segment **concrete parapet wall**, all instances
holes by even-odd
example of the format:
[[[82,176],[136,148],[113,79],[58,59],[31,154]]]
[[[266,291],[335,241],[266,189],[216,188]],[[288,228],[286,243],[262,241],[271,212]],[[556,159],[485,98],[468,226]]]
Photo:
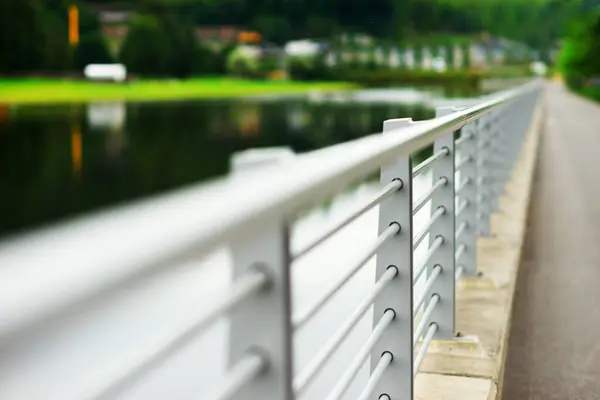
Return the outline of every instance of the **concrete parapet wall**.
[[[511,180],[507,182],[504,193],[500,200],[500,211],[492,215],[491,227],[492,237],[478,238],[478,268],[484,275],[479,278],[464,278],[457,284],[456,324],[460,337],[453,341],[438,341],[431,344],[415,382],[415,398],[421,400],[492,400],[501,398],[502,383],[517,273],[524,245],[527,217],[542,125],[543,101],[541,97],[531,122],[530,129],[512,174]]]

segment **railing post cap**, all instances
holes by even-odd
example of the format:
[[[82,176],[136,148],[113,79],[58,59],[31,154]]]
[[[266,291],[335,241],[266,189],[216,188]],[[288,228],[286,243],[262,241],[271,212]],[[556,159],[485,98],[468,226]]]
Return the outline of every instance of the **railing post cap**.
[[[384,131],[388,130],[397,129],[403,127],[408,126],[416,122],[411,118],[394,118],[392,119],[388,119],[384,121],[383,127]]]

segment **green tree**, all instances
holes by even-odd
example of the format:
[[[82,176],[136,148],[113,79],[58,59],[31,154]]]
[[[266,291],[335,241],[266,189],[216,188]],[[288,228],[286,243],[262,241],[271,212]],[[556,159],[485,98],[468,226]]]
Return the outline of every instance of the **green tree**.
[[[570,28],[568,37],[564,40],[564,45],[559,60],[559,67],[565,76],[569,85],[577,90],[580,87],[585,79],[600,75],[600,14],[596,13],[595,15],[583,17],[573,23]]]
[[[0,73],[21,73],[29,70],[42,69],[46,60],[45,44],[47,31],[44,17],[44,6],[40,0],[4,0],[0,12],[0,55]]]
[[[201,43],[197,59],[203,67],[198,72],[206,74],[213,74],[220,75],[227,73],[227,62],[231,54],[235,49],[236,46],[232,44],[229,45],[219,46],[213,49],[204,44]]]
[[[122,46],[119,58],[131,73],[143,75],[165,75],[169,73],[169,68],[171,65],[171,60],[174,55],[169,44],[168,38],[161,27],[160,22],[155,16],[148,14],[136,14],[133,19],[127,36]]]
[[[302,35],[307,37],[316,38],[329,38],[341,32],[341,30],[337,20],[333,18],[324,17],[319,15],[311,15],[306,21],[302,30]]]
[[[184,78],[192,74],[197,66],[197,61],[201,51],[194,35],[192,25],[185,16],[178,15],[168,4],[158,0],[142,0],[138,6],[139,12],[130,25],[130,31],[123,46],[121,58],[131,71],[143,74],[176,76],[180,78]],[[144,65],[150,60],[156,60],[155,66]]]
[[[97,13],[91,10],[87,4],[79,2],[77,5],[79,12],[79,32],[81,36],[89,34],[97,34],[101,33],[101,27],[99,22]]]
[[[197,58],[200,52],[199,45],[193,33],[192,26],[184,21],[177,20],[173,14],[166,14],[159,18],[159,23],[169,47],[171,51],[167,69],[169,74],[180,78],[184,78],[188,76],[193,72]]]
[[[261,32],[265,39],[277,44],[283,44],[292,37],[292,28],[289,22],[283,16],[269,15],[261,15],[254,20],[251,26],[258,31]]]
[[[88,35],[82,36],[74,54],[74,65],[77,70],[81,71],[86,65],[96,63],[96,64],[113,63],[114,60],[107,47],[104,37],[98,33],[89,33]]]

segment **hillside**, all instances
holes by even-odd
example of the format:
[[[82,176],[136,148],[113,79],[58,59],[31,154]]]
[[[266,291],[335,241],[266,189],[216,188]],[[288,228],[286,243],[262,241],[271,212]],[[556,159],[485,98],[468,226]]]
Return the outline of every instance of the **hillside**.
[[[362,31],[386,39],[395,40],[435,33],[464,35],[486,31],[493,34],[528,43],[536,47],[543,47],[561,35],[565,22],[584,5],[597,4],[600,0],[353,0],[255,0],[251,1],[229,0],[141,0],[128,2],[121,0],[88,0],[87,3],[130,4],[137,9],[165,9],[177,14],[182,19],[198,25],[238,25],[260,30],[267,39],[276,43],[299,37],[328,36],[339,31]]]

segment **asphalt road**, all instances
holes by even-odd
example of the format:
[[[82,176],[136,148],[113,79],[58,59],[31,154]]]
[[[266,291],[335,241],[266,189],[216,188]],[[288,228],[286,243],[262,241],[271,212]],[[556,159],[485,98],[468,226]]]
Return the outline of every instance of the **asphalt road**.
[[[546,115],[535,182],[525,251],[518,279],[505,373],[503,399],[508,400],[589,400],[600,399],[600,107],[567,92],[562,86],[551,84],[546,91]]]

